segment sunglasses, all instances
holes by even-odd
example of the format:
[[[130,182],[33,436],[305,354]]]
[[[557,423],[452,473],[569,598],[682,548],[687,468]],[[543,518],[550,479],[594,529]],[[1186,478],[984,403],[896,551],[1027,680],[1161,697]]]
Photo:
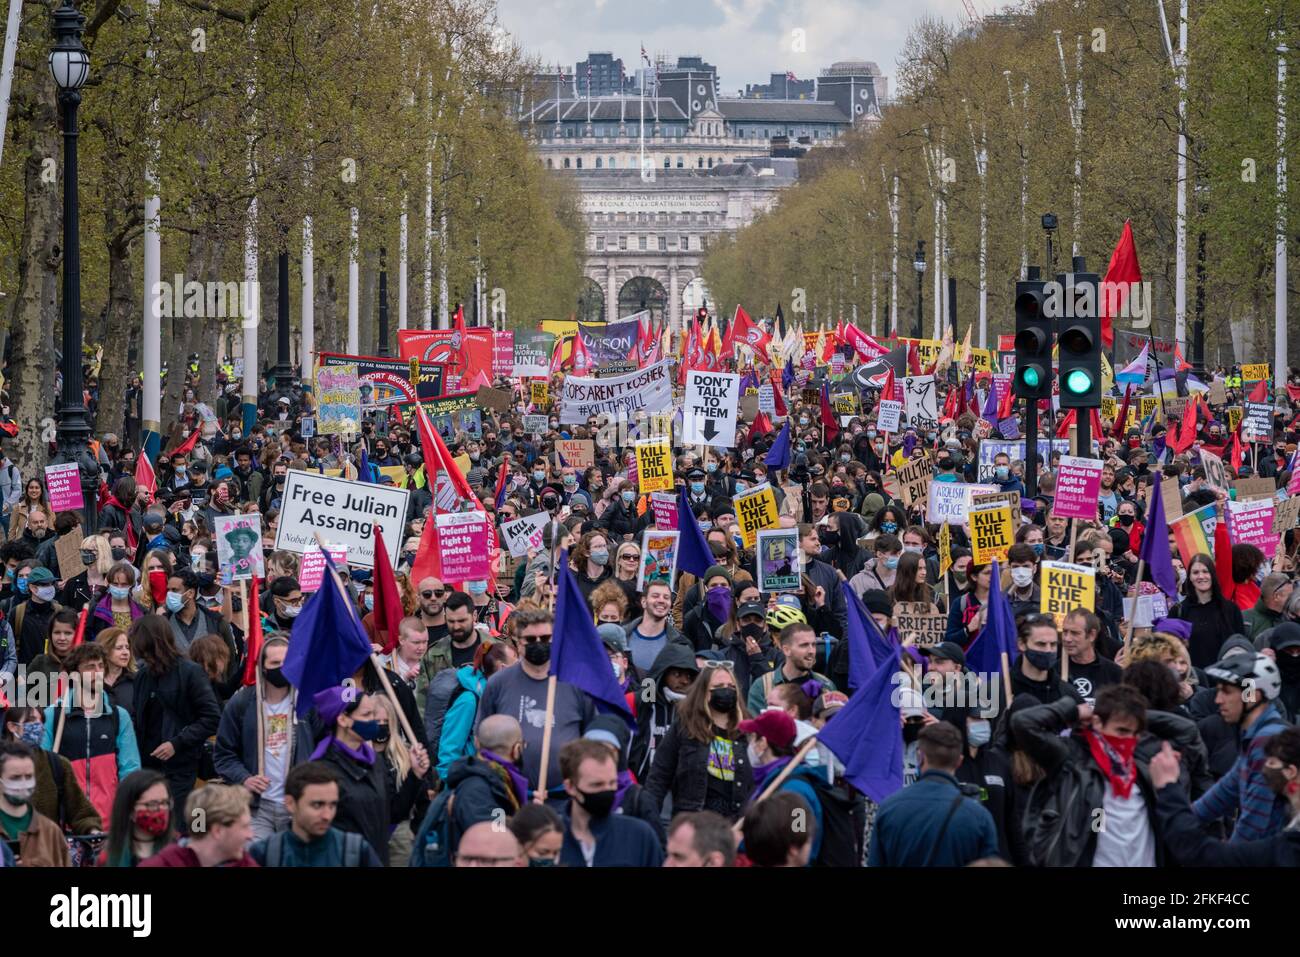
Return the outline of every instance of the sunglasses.
[[[632,561],[634,562],[640,559],[640,554],[628,553],[620,556],[620,560],[625,561]]]
[[[509,521],[513,520],[517,517],[514,513],[508,512],[502,512],[498,514],[503,521]]]
[[[733,662],[729,660],[723,660],[719,661],[711,660],[706,660],[703,664],[704,670],[709,671],[721,669],[725,671],[734,673],[735,667]]]
[[[552,635],[549,634],[545,635],[520,636],[519,640],[526,645],[538,643],[551,643],[552,639]]]
[[[421,596],[426,599],[445,596],[449,590],[445,588],[440,588],[442,589],[425,590],[421,592]]]

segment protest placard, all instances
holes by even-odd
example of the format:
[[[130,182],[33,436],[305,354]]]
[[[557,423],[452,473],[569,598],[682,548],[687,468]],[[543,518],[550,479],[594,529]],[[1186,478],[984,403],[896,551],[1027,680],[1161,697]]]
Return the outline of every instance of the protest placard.
[[[1062,626],[1066,614],[1078,608],[1084,608],[1092,612],[1095,607],[1095,570],[1088,566],[1062,562],[1042,561],[1040,611],[1055,616],[1058,629]]]
[[[381,527],[390,563],[395,566],[402,541],[409,496],[409,490],[330,477],[292,468],[287,473],[276,537],[275,547],[301,554],[314,544],[318,532],[332,544],[348,547],[350,564],[373,568],[374,524]]]
[[[650,502],[654,517],[654,526],[660,530],[670,530],[679,528],[679,517],[678,512],[679,504],[677,496],[668,492],[653,492],[650,496]]]
[[[301,557],[298,578],[300,589],[304,592],[313,592],[320,589],[326,567],[324,555],[318,546],[313,545]],[[327,550],[336,568],[346,565],[347,547],[336,547],[331,545]]]
[[[523,424],[525,433],[532,435],[542,435],[546,433],[548,424],[548,417],[544,414],[529,414],[523,416]]]
[[[455,583],[489,579],[491,572],[488,550],[490,528],[484,512],[472,511],[437,515],[435,519],[442,581]]]
[[[46,489],[48,493],[51,509],[56,512],[84,508],[84,499],[80,482],[79,468],[76,462],[50,465],[45,466]]]
[[[667,490],[673,487],[674,483],[671,446],[669,437],[661,437],[636,442],[634,446],[637,466],[637,485],[642,493]]]
[[[1272,531],[1274,520],[1274,502],[1271,498],[1263,501],[1241,502],[1227,501],[1226,506],[1226,514],[1229,537],[1232,544],[1251,544],[1261,549],[1267,559],[1273,559],[1279,539]]]
[[[998,486],[985,484],[974,485],[958,482],[943,482],[931,480],[927,498],[926,521],[935,524],[950,522],[964,525],[974,496],[1002,492]]]
[[[745,548],[752,548],[756,543],[757,532],[763,529],[776,527],[779,523],[777,505],[774,492],[770,484],[765,482],[760,484],[740,495],[735,496],[732,501]]]
[[[801,588],[802,551],[798,540],[799,536],[796,528],[758,530],[756,552],[759,577],[758,586],[763,593],[780,592],[799,592]]]
[[[60,536],[55,539],[55,549],[56,563],[58,567],[58,580],[65,582],[80,575],[86,571],[86,567],[80,556],[80,547],[84,537],[81,524],[77,524],[72,531]]]
[[[884,433],[896,434],[899,430],[900,421],[903,410],[903,403],[895,400],[881,400],[877,407],[877,428],[879,432]]]
[[[561,439],[556,442],[556,448],[564,463],[568,466],[581,470],[591,467],[594,463],[594,441],[590,439]]]
[[[1162,505],[1167,525],[1171,523],[1183,515],[1181,486],[1176,476],[1171,476],[1166,478],[1162,478],[1160,486]]]
[[[551,519],[547,512],[539,512],[535,514],[521,517],[512,521],[501,524],[500,528],[502,541],[511,556],[517,558],[525,556],[529,548],[542,548],[542,537],[544,529]]]
[[[1275,479],[1261,477],[1236,479],[1232,482],[1232,486],[1236,493],[1236,502],[1242,502],[1264,499],[1273,500],[1277,491]]]
[[[916,647],[932,647],[944,641],[948,617],[931,602],[899,602],[894,605],[894,620],[900,638],[904,644]]]
[[[981,509],[990,507],[1000,504],[1004,504],[1011,509],[1013,529],[1019,529],[1022,520],[1021,509],[1021,497],[1018,491],[1003,491],[975,494],[971,499],[971,509]]]
[[[1255,363],[1241,365],[1241,375],[1244,384],[1254,383],[1263,380],[1269,379],[1270,375],[1270,365],[1267,363]]]
[[[532,405],[539,407],[545,407],[549,401],[548,383],[545,381],[534,381],[530,383],[530,399]]]
[[[214,535],[216,539],[219,572],[230,570],[229,580],[234,581],[265,577],[261,531],[261,515],[257,512],[215,516]]]
[[[1062,455],[1059,461],[1056,492],[1052,507],[1052,514],[1058,517],[1083,519],[1093,521],[1098,519],[1098,502],[1103,467],[1103,463],[1100,459]]]
[[[1200,450],[1201,463],[1206,475],[1205,482],[1209,487],[1226,492],[1230,491],[1230,485],[1224,465],[1221,457],[1210,452],[1203,447]]]
[[[361,405],[360,378],[357,363],[318,367],[316,378],[319,434],[357,434],[360,430]]]
[[[1229,433],[1235,432],[1243,416],[1243,410],[1241,407],[1233,406],[1226,409],[1226,413]]]
[[[734,445],[737,420],[737,408],[740,391],[740,378],[738,374],[692,370],[687,372],[683,411],[683,443],[690,445],[701,444],[726,448]]]
[[[919,511],[925,508],[930,484],[934,474],[934,464],[927,454],[908,462],[897,471],[897,479],[904,504]]]
[[[607,415],[612,419],[630,420],[639,412],[658,412],[669,406],[672,400],[672,360],[668,359],[626,375],[610,378],[570,376],[564,380],[561,390],[560,422],[570,424],[585,424],[590,416]]]
[[[1292,496],[1276,504],[1274,514],[1274,520],[1272,530],[1272,535],[1279,536],[1296,527],[1300,520],[1300,496]]]
[[[513,376],[517,378],[541,377],[548,375],[554,344],[554,335],[546,332],[530,332],[515,330],[513,346]]]
[[[478,405],[497,412],[507,412],[510,408],[512,397],[510,392],[481,385],[475,393],[475,400]]]
[[[1014,530],[1010,506],[1004,505],[969,511],[969,524],[971,532],[972,550],[972,560],[977,564],[987,564],[996,559],[1005,561],[1007,552],[1013,542]]]
[[[679,532],[672,530],[656,530],[648,529],[643,532],[641,561],[638,570],[637,589],[643,593],[648,582],[663,581],[671,588],[675,577]]]
[[[1209,385],[1209,390],[1206,398],[1208,403],[1212,406],[1221,406],[1225,405],[1227,401],[1226,388],[1224,380],[1219,378],[1214,378]]]
[[[758,387],[758,409],[769,416],[775,414],[775,397],[773,386],[769,383],[764,383]]]
[[[1244,423],[1242,427],[1242,438],[1248,442],[1260,442],[1271,443],[1274,431],[1273,426],[1273,406],[1268,403],[1245,402]]]

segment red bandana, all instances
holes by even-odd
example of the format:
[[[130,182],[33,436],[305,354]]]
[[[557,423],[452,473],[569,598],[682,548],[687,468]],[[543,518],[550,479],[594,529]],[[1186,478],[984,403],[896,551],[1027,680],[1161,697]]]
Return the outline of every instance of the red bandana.
[[[1116,795],[1123,800],[1129,797],[1136,778],[1136,765],[1134,754],[1138,740],[1137,736],[1129,737],[1120,737],[1100,734],[1090,729],[1083,732],[1093,757],[1109,781]]]

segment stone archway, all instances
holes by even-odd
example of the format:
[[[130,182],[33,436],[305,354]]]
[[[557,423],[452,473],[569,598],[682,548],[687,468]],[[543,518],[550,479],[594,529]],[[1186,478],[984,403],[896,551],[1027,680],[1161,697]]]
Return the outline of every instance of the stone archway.
[[[618,297],[618,317],[622,318],[644,310],[650,310],[653,319],[657,322],[663,321],[668,304],[668,295],[663,285],[656,279],[642,275],[631,277],[621,288]]]
[[[589,323],[596,323],[606,321],[605,310],[605,295],[598,283],[590,277],[585,277],[577,302],[577,310],[576,317],[578,321]]]

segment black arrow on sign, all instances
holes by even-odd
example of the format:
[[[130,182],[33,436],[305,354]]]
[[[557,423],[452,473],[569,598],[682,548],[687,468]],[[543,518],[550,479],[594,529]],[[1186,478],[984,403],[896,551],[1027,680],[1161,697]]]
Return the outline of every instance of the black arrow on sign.
[[[715,420],[707,419],[701,431],[705,439],[711,440],[718,435]]]

